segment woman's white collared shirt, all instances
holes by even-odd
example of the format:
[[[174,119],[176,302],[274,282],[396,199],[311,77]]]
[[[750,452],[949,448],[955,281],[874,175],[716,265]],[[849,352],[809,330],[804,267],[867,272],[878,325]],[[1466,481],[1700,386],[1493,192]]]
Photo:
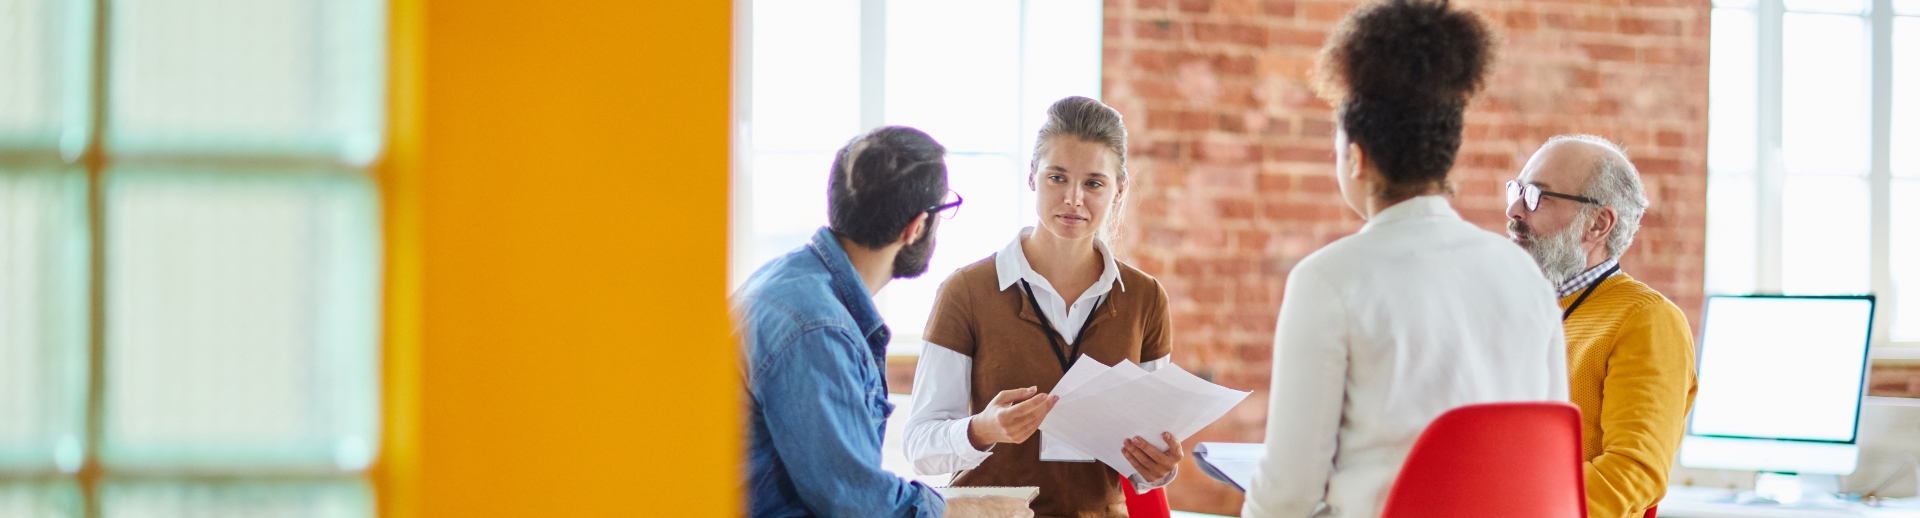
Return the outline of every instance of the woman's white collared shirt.
[[[915,400],[905,428],[903,450],[917,473],[924,475],[949,473],[976,468],[993,452],[973,449],[967,434],[971,414],[970,407],[972,358],[929,342],[923,346],[911,390]],[[1021,242],[1036,230],[1026,226],[995,258],[995,269],[1000,290],[1019,290],[1020,281],[1027,281],[1044,317],[1070,346],[1075,340],[1083,325],[1104,296],[1113,290],[1125,290],[1116,261],[1106,243],[1096,237],[1094,245],[1104,261],[1101,277],[1071,304],[1067,304],[1047,279],[1035,272],[1027,260]],[[1048,441],[1042,436],[1042,458],[1069,458],[1092,462],[1093,457]],[[1142,363],[1141,367],[1149,372],[1171,363],[1171,355]],[[1142,490],[1163,486],[1175,477],[1170,474],[1162,480],[1149,483],[1135,479],[1136,486]]]
[[[1531,258],[1508,239],[1465,222],[1442,196],[1410,198],[1378,213],[1357,233],[1341,239],[1304,258],[1287,277],[1275,341],[1264,456],[1249,489],[1242,513],[1246,517],[1376,516],[1413,442],[1431,420],[1451,408],[1490,401],[1567,400],[1566,353],[1554,290]]]

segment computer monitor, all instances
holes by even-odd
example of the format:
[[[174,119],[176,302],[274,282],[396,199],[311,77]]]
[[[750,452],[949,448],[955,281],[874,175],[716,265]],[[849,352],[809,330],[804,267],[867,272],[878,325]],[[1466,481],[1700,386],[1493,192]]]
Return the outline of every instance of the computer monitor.
[[[1855,470],[1858,454],[1856,441],[1859,410],[1867,372],[1868,350],[1875,299],[1868,296],[1709,296],[1698,346],[1698,390],[1680,453],[1680,463],[1686,467],[1819,475],[1847,475]]]

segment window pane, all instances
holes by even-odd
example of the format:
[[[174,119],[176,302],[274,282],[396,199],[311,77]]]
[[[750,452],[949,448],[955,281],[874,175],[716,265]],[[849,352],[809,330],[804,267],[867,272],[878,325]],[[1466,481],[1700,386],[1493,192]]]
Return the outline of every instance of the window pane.
[[[1895,17],[1893,30],[1894,48],[1893,106],[1891,142],[1897,143],[1891,147],[1891,163],[1894,177],[1920,178],[1920,145],[1912,145],[1920,142],[1920,18],[1906,17]]]
[[[1920,16],[1920,0],[1893,0],[1894,8],[1896,14],[1914,16]],[[1912,47],[1903,47],[1907,49]]]
[[[1783,204],[1783,291],[1789,294],[1856,294],[1869,292],[1869,235],[1870,224],[1868,186],[1865,178],[1815,175],[1790,175],[1786,180]]]
[[[1709,293],[1724,294],[1744,294],[1753,292],[1756,278],[1756,196],[1754,175],[1748,174],[1726,174],[1714,173],[1709,176],[1708,197],[1708,224],[1706,250],[1707,258],[1707,289]]]
[[[1025,167],[1015,164],[1015,159],[1008,155],[948,155],[949,186],[966,199],[957,216],[938,225],[936,249],[927,272],[917,279],[892,281],[882,293],[881,310],[894,334],[894,342],[909,347],[918,345],[939,286],[953,271],[997,252],[1011,241],[1020,227],[1019,214],[1034,211],[1033,205],[1023,205],[1021,193],[1026,190]]]
[[[30,147],[50,150],[63,146],[70,156],[77,156],[84,144],[85,136],[88,41],[86,15],[89,2],[54,0],[0,0],[0,78],[5,78],[5,87],[0,89],[0,149]]]
[[[804,2],[754,1],[752,45],[752,145],[758,151],[835,151],[860,132],[860,0],[820,0]]]
[[[85,413],[88,337],[88,251],[85,172],[73,170],[34,171],[0,170],[0,471],[75,471],[81,463]]]
[[[1030,157],[1034,138],[1046,118],[1046,109],[1054,102],[1062,98],[1076,95],[1099,99],[1101,93],[1102,33],[1104,29],[1101,0],[1051,0],[1042,2],[1026,2],[1027,16],[1024,26],[1020,119],[1023,125],[1019,130],[1020,140],[1015,155]],[[1025,167],[1026,159],[1019,163]]]
[[[1015,152],[1022,141],[1019,135],[1020,13],[1018,0],[986,0],[958,2],[947,0],[888,0],[887,5],[886,122],[920,128],[954,152]]]
[[[102,516],[106,518],[177,518],[200,517],[297,518],[358,518],[374,516],[373,501],[369,489],[357,481],[313,483],[154,483],[110,482],[103,487],[101,503]]]
[[[11,518],[77,518],[81,516],[80,496],[77,488],[67,483],[25,483],[9,482],[0,484],[0,516]]]
[[[1864,176],[1868,165],[1868,98],[1866,58],[1868,51],[1864,20],[1854,16],[1799,14],[1788,13],[1785,17],[1783,100],[1783,153],[1788,174]]]
[[[833,151],[808,153],[754,153],[753,162],[751,219],[754,238],[753,253],[755,268],[808,242],[818,228],[827,224],[827,187],[833,161]]]
[[[106,184],[107,236],[107,377],[104,458],[113,467],[161,468],[254,466],[356,470],[369,463],[377,436],[378,227],[373,185],[358,173],[124,170],[110,172]]]
[[[1920,236],[1920,195],[1920,178],[1893,179],[1891,186],[1891,243],[1889,261],[1892,277],[1892,292],[1878,303],[1889,305],[1882,314],[1891,316],[1891,340],[1903,342],[1920,342]]]
[[[1710,173],[1752,174],[1755,170],[1756,112],[1756,42],[1754,14],[1750,11],[1733,9],[1714,9],[1712,13],[1711,42],[1708,153]]]
[[[1784,0],[1786,10],[1800,12],[1835,13],[1842,14],[1859,14],[1865,11],[1869,2],[1862,0]]]
[[[379,0],[113,0],[109,143],[115,153],[172,152],[246,152],[337,157],[351,164],[367,164],[379,151],[382,129],[384,10]]]

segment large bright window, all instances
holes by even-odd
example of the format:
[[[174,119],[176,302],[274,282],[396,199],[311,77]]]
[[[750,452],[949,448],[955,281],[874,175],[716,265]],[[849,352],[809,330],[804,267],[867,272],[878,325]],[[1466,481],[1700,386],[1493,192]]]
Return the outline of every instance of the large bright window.
[[[1708,291],[1713,293],[1878,294],[1880,307],[1874,331],[1877,357],[1920,357],[1920,231],[1920,150],[1913,144],[1920,141],[1920,3],[1912,0],[1718,0],[1712,12],[1709,150]]]
[[[375,457],[378,438],[379,214],[370,165],[382,149],[384,121],[385,4],[377,0],[0,0],[0,517],[371,516],[373,499],[362,473]]]
[[[876,300],[894,335],[894,352],[916,352],[937,285],[952,271],[996,252],[1036,219],[1026,180],[1034,136],[1051,102],[1070,95],[1099,97],[1102,23],[1100,0],[834,0],[811,2],[757,0],[751,3],[749,54],[745,58],[749,94],[737,116],[737,179],[746,187],[736,190],[735,252],[733,281],[737,284],[764,262],[803,245],[826,220],[827,180],[834,152],[855,136],[880,125],[907,125],[923,130],[947,147],[950,187],[966,198],[959,215],[941,225],[932,267],[921,279],[891,282]]]

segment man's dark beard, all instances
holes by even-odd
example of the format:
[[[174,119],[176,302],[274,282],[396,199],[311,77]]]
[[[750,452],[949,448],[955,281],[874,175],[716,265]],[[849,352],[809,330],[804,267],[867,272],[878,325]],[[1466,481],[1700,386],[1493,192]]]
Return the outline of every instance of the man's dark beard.
[[[896,256],[893,263],[892,276],[897,279],[912,279],[924,274],[928,269],[935,242],[934,236],[930,230],[924,238],[915,243],[904,246]]]

